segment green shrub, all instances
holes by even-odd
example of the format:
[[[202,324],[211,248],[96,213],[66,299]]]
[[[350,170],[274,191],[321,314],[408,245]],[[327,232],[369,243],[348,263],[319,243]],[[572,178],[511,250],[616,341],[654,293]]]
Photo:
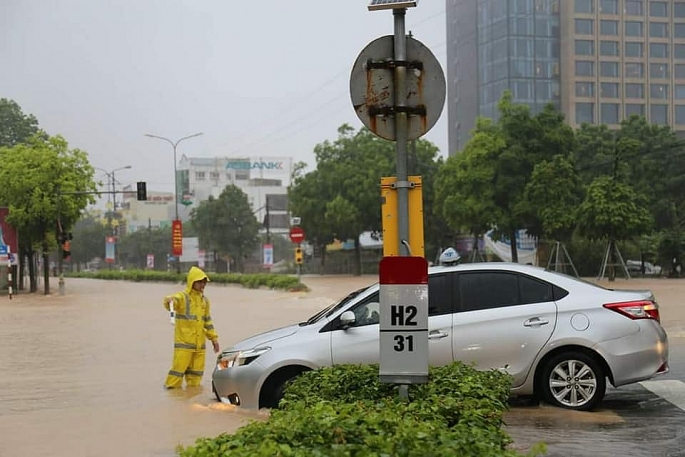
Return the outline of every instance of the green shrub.
[[[280,408],[273,411],[267,422],[253,421],[233,434],[222,434],[215,438],[200,438],[193,446],[177,448],[182,457],[230,456],[235,457],[348,457],[414,457],[443,456],[452,455],[482,457],[512,457],[522,455],[508,448],[511,440],[501,427],[511,382],[509,375],[496,371],[478,371],[461,363],[455,363],[441,368],[431,368],[429,384],[412,385],[409,390],[410,402],[399,398],[396,386],[379,382],[378,365],[340,365],[304,373],[287,386]],[[544,446],[538,446],[528,454],[532,456],[544,451]]]
[[[220,284],[237,284],[249,288],[256,288],[265,287],[271,289],[294,291],[308,291],[307,287],[299,281],[298,277],[268,273],[260,274],[212,273],[208,273],[210,280]],[[65,276],[72,277],[90,278],[110,280],[123,280],[139,282],[145,281],[164,282],[171,282],[185,284],[186,274],[182,273],[141,270],[108,270],[104,269],[96,272],[73,272],[65,273]]]

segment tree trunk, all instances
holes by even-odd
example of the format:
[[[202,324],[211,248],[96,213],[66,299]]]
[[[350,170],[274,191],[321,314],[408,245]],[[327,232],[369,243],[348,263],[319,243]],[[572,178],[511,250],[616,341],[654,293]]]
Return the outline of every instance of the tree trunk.
[[[510,240],[512,262],[514,263],[518,263],[518,258],[517,245],[516,234],[517,230],[515,229],[511,229],[509,234]]]
[[[321,260],[320,265],[321,267],[320,274],[323,275],[325,274],[326,254],[326,244],[322,244],[321,247]]]
[[[354,249],[355,251],[354,259],[353,276],[361,276],[361,246],[359,240],[359,235],[355,239]]]
[[[50,290],[49,282],[50,272],[50,262],[47,244],[43,244],[43,251],[42,255],[43,259],[44,279],[44,294],[49,296]]]
[[[29,284],[30,282],[29,290],[31,294],[37,292],[37,276],[38,272],[36,270],[36,259],[35,250],[31,249],[27,251],[27,260],[29,264]]]

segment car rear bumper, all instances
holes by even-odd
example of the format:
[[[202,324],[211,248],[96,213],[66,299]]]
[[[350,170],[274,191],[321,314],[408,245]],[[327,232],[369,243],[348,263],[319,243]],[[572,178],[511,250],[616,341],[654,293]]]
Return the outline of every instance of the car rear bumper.
[[[658,374],[662,374],[668,365],[668,341],[666,333],[657,322],[645,320],[641,322],[639,332],[627,336],[598,343],[594,348],[606,361],[612,373],[612,383],[616,387],[649,379]]]
[[[260,365],[258,361],[253,361],[251,364],[222,369],[215,368],[212,375],[212,379],[217,395],[223,398],[231,398],[235,404],[235,397],[237,397],[240,406],[249,409],[259,409],[259,392],[261,384],[261,377],[264,372],[264,367]]]

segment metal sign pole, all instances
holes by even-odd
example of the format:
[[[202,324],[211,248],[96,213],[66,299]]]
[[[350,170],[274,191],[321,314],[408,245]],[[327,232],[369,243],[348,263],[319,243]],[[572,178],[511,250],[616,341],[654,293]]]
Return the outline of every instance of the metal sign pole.
[[[397,64],[394,69],[395,119],[396,152],[397,158],[396,168],[397,178],[396,184],[398,201],[398,229],[399,241],[398,252],[402,255],[410,255],[403,241],[407,242],[409,238],[408,192],[407,151],[407,126],[406,96],[405,92],[407,67],[403,64]],[[406,8],[393,9],[394,25],[394,62],[407,62],[405,26]]]

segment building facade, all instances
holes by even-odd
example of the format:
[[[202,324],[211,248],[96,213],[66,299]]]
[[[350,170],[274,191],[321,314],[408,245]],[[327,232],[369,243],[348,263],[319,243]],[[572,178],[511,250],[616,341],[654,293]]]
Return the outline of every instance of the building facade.
[[[454,154],[463,148],[478,116],[497,118],[497,103],[505,89],[512,92],[514,103],[528,105],[533,113],[539,112],[547,103],[552,103],[563,112],[569,124],[576,127],[585,122],[615,126],[633,114],[643,115],[652,124],[669,125],[680,134],[685,133],[685,0],[447,0],[449,154]],[[474,77],[473,55],[477,63]]]
[[[179,213],[182,220],[188,220],[192,208],[211,196],[218,197],[227,185],[235,185],[245,193],[258,221],[265,222],[268,208],[270,230],[276,233],[288,231],[290,224],[287,205],[287,194],[291,179],[293,159],[289,157],[253,157],[231,158],[222,157],[208,158],[188,157],[184,155],[179,162],[177,169],[177,178],[180,202]]]

